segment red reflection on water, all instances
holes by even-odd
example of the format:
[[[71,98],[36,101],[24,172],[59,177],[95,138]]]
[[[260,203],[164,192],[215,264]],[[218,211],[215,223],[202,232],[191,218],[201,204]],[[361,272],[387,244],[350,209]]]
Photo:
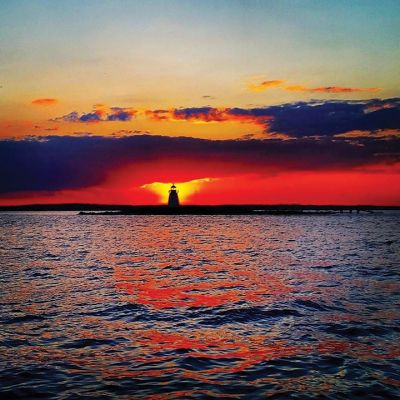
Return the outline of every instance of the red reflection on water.
[[[399,290],[398,281],[372,281],[360,274],[349,280],[345,273],[340,277],[340,269],[324,270],[336,256],[337,243],[331,247],[323,245],[327,231],[344,249],[351,241],[350,229],[340,231],[344,238],[334,236],[342,223],[312,231],[317,219],[301,219],[302,223],[294,223],[295,219],[251,218],[251,224],[238,218],[217,218],[208,221],[206,217],[186,219],[156,218],[113,218],[87,219],[81,224],[62,223],[56,218],[46,229],[37,224],[27,240],[27,256],[16,250],[13,290],[5,291],[4,303],[18,304],[17,318],[26,314],[45,318],[10,324],[0,336],[27,341],[18,346],[2,348],[2,356],[16,365],[65,363],[67,373],[96,375],[109,380],[127,378],[150,378],[155,382],[161,377],[170,375],[172,379],[191,378],[212,384],[232,384],[232,373],[250,373],[272,360],[307,355],[350,355],[354,360],[385,361],[400,356],[399,346],[382,337],[370,344],[363,343],[359,338],[352,340],[324,331],[323,325],[338,322],[394,323],[399,317],[399,310],[378,304],[377,311],[368,311],[356,295],[361,293],[365,300],[381,292],[389,296]],[[343,377],[341,371],[328,376],[323,374],[297,378],[275,379],[271,377],[254,378],[254,385],[267,383],[299,391],[322,393],[338,383]],[[294,308],[300,303],[300,316],[282,313],[279,317],[261,320],[241,318],[241,313]],[[197,313],[204,318],[228,314],[223,324],[208,328],[192,318],[187,307],[198,307]],[[307,328],[308,317],[317,326],[305,340],[302,335]],[[130,316],[128,302],[145,306]],[[174,312],[188,318],[181,323],[175,323]],[[338,298],[346,306],[328,309]],[[302,224],[308,224],[309,242],[302,243],[307,238]],[[149,320],[146,311],[163,318]],[[5,247],[17,246],[5,237]],[[183,396],[203,392],[178,392]],[[23,229],[18,229],[18,235],[28,235]],[[35,279],[31,274],[37,270],[40,274]],[[228,316],[239,311],[239,318]],[[200,362],[201,370],[196,370],[196,362]]]
[[[116,266],[113,271],[116,282],[116,287],[132,296],[132,302],[160,309],[178,307],[212,307],[235,303],[241,300],[252,302],[268,302],[268,296],[282,296],[294,290],[281,278],[271,273],[261,273],[256,269],[250,269],[246,270],[241,267],[226,265],[206,265],[195,268],[191,267],[175,268],[168,262],[155,265],[150,262],[143,266]]]
[[[191,331],[190,337],[182,334],[162,332],[156,329],[141,331],[141,338],[137,342],[150,353],[154,354],[163,351],[169,351],[188,350],[184,356],[200,359],[219,360],[226,362],[224,366],[206,368],[201,371],[194,371],[186,370],[182,372],[185,377],[209,381],[208,377],[224,373],[237,373],[248,369],[264,361],[306,353],[312,350],[312,346],[300,345],[294,346],[283,340],[271,340],[271,335],[254,334],[244,337],[239,334],[233,334],[228,328],[212,328]]]

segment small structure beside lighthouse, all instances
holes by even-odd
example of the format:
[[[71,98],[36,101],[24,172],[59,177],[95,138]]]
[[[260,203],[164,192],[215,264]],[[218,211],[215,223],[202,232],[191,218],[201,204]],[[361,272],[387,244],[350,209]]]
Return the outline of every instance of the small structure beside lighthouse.
[[[178,192],[176,187],[173,183],[169,191],[168,206],[168,207],[173,208],[179,207],[179,201]]]

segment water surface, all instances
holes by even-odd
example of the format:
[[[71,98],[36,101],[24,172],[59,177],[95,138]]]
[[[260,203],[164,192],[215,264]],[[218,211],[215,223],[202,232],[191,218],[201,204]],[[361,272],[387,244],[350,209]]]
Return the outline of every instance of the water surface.
[[[80,216],[73,213],[0,213],[0,300],[1,304],[0,337],[0,394],[3,398],[54,399],[96,398],[101,399],[191,399],[226,398],[263,399],[267,398],[332,399],[400,398],[400,254],[400,215],[394,212],[366,215],[276,216]]]

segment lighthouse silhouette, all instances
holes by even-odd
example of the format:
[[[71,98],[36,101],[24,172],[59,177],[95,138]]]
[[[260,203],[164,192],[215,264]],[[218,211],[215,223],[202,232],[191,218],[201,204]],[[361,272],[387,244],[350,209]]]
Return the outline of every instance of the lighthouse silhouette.
[[[178,192],[176,187],[173,183],[169,191],[168,206],[168,207],[173,208],[179,207],[179,201]]]

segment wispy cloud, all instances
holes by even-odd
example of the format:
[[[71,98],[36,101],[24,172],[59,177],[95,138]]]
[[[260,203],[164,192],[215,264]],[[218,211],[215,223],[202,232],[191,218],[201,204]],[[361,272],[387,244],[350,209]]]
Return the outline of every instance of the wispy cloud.
[[[287,81],[283,80],[267,80],[257,83],[252,83],[248,84],[248,90],[255,92],[260,92],[265,91],[272,88],[279,88],[283,90],[294,92],[322,93],[339,93],[343,94],[348,93],[357,93],[364,92],[373,93],[381,91],[383,89],[374,87],[370,88],[345,87],[339,86],[327,86],[311,88],[303,85],[297,84],[286,84]]]
[[[252,83],[248,84],[248,88],[250,91],[259,92],[264,91],[271,88],[277,87],[281,87],[285,82],[284,80],[266,80],[259,83]]]
[[[32,100],[31,104],[39,106],[50,106],[54,105],[58,103],[58,100],[54,98],[38,98],[40,99],[36,99]]]
[[[378,92],[382,89],[378,88],[355,88],[349,87],[331,86],[311,88],[308,88],[301,85],[290,85],[283,88],[288,91],[296,91],[314,93],[351,93],[364,92],[373,93]]]

